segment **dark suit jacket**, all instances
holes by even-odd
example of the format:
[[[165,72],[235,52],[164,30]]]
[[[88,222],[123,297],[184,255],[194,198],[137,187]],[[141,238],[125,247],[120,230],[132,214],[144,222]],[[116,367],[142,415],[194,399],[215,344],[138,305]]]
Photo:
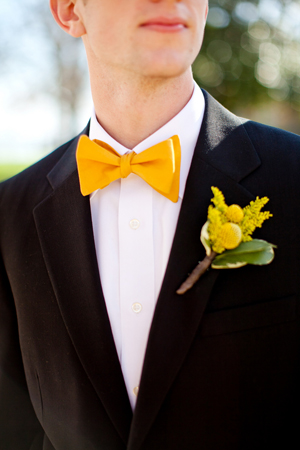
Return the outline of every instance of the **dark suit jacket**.
[[[206,112],[191,167],[170,258],[151,327],[136,409],[132,414],[115,348],[101,288],[93,239],[89,200],[80,194],[75,159],[77,137],[27,170],[2,184],[0,191],[0,242],[2,258],[0,262],[0,323],[1,345],[0,450],[7,450],[223,450],[273,449],[276,444],[288,449],[296,448],[299,443],[299,296],[299,259],[300,137],[289,133],[237,118],[206,94]],[[277,245],[275,260],[268,266],[248,266],[233,270],[210,270],[182,297],[174,292],[205,253],[199,239],[201,227],[205,223],[211,196],[211,186],[218,186],[223,192],[228,204],[235,203],[244,206],[257,196],[271,198],[267,208],[275,215],[254,235]]]

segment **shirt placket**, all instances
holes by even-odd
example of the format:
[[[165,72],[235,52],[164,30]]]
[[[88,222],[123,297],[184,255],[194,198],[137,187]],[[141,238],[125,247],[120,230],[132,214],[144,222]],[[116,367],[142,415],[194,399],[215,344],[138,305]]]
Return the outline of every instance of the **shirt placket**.
[[[154,254],[153,231],[153,189],[135,174],[121,180],[119,208],[119,249],[120,271],[120,304],[122,340],[121,363],[124,378],[132,408],[134,408],[137,398],[143,362],[150,327],[155,306],[154,289]]]

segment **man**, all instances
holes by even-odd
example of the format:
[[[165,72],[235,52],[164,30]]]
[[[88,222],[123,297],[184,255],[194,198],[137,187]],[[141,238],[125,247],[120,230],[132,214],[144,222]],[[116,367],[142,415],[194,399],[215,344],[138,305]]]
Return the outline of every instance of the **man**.
[[[237,118],[193,84],[191,65],[201,46],[208,6],[204,0],[50,0],[51,8],[57,23],[73,37],[82,37],[87,53],[95,113],[82,135],[98,141],[97,145],[82,137],[70,141],[26,171],[2,184],[0,192],[1,304],[1,419],[0,450],[193,450],[234,450],[271,449],[275,445],[293,449],[300,442],[297,431],[299,396],[299,194],[300,138],[292,134]],[[275,260],[268,266],[248,266],[238,269],[209,271],[185,294],[180,296],[175,292],[205,253],[199,237],[211,198],[211,185],[223,190],[227,202],[244,206],[257,196],[269,196],[268,208],[274,216],[255,235],[277,245]],[[176,159],[177,186],[170,199],[130,170],[130,158],[142,158],[153,146],[160,156],[160,149],[170,145],[170,137],[174,148],[181,147],[181,163]],[[106,168],[101,176],[85,158],[95,151],[108,158],[120,158],[121,175],[106,184]],[[93,176],[100,185],[90,191],[84,189]]]

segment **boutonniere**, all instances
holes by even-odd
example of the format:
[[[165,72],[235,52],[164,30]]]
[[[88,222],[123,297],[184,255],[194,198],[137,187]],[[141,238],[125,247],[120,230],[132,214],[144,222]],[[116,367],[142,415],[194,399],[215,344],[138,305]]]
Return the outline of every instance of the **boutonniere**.
[[[214,269],[225,269],[238,268],[249,264],[262,265],[269,264],[274,258],[274,249],[276,246],[260,239],[252,239],[252,235],[256,228],[260,228],[265,220],[269,219],[273,215],[268,211],[260,211],[270,199],[266,197],[261,198],[257,197],[255,201],[251,201],[250,204],[243,208],[235,204],[228,206],[222,193],[217,187],[211,187],[214,196],[211,200],[213,204],[209,206],[207,220],[201,230],[200,239],[206,251],[206,256],[196,267],[186,280],[177,291],[178,294],[183,294],[194,285],[199,278],[203,275],[210,266]]]

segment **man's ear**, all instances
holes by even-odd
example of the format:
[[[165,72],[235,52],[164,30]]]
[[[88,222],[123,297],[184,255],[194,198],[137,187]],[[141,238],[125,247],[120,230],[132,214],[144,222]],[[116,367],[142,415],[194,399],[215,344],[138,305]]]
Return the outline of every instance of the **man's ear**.
[[[205,20],[207,20],[207,18],[209,10],[209,2],[207,2],[206,9],[206,15]]]
[[[84,25],[81,18],[76,14],[75,9],[76,0],[50,0],[50,8],[55,20],[62,29],[72,36],[78,38],[85,34],[86,32]]]

